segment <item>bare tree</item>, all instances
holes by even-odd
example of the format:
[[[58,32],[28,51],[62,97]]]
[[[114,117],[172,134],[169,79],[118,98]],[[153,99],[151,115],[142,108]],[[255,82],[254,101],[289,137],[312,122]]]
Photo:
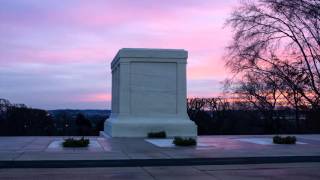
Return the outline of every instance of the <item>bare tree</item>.
[[[301,104],[306,104],[315,109],[319,109],[320,105],[320,75],[319,71],[320,65],[320,0],[260,0],[254,2],[250,1],[242,2],[240,7],[235,10],[227,22],[234,30],[234,35],[232,43],[228,48],[227,62],[226,64],[234,73],[239,74],[245,84],[241,85],[258,85],[253,81],[260,82],[254,79],[258,74],[259,79],[263,80],[264,84],[253,87],[263,90],[271,85],[274,90],[273,95],[273,102],[276,102],[275,97],[279,98],[279,94],[296,108],[300,107]],[[266,97],[261,97],[256,94],[254,99],[260,102],[265,101],[265,105],[274,108],[275,104],[270,104]],[[242,86],[242,90],[252,91],[252,86]]]

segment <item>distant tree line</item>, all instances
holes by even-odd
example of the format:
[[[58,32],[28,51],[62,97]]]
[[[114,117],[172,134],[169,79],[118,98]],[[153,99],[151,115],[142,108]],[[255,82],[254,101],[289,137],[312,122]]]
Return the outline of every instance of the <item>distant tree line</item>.
[[[45,110],[29,108],[22,104],[11,104],[8,100],[0,99],[0,135],[9,135],[13,136],[28,135],[53,135],[53,128],[54,124],[51,117]]]
[[[69,111],[71,110],[61,110],[57,113],[53,114],[55,125],[56,134],[59,135],[68,135],[66,136],[75,135],[83,135],[88,136],[92,135],[97,136],[99,135],[100,131],[103,131],[104,125],[104,121],[109,117],[104,115],[98,116],[91,116],[87,117],[87,116],[80,112],[79,112],[75,114],[71,112]]]
[[[103,125],[105,120],[108,116],[97,116],[90,119],[83,114],[79,113],[74,116],[69,114],[68,111],[62,111],[53,115],[46,110],[30,108],[25,105],[21,104],[11,104],[8,100],[4,99],[0,99],[0,136],[49,136],[53,135],[58,136],[58,135],[67,136],[74,136],[72,135],[84,136],[99,135],[99,132],[103,130]]]
[[[298,120],[294,113],[295,110],[289,107],[284,107],[271,110],[258,108],[249,101],[229,98],[217,97],[219,98],[189,98],[187,101],[187,112],[191,120],[197,124],[198,128],[198,135],[223,134],[262,134],[305,133],[320,133],[320,120],[319,122],[320,112],[311,110],[299,111],[300,115]],[[298,121],[299,125],[296,125]]]
[[[270,110],[268,109],[258,108],[249,101],[229,98],[216,97],[218,98],[189,98],[187,101],[187,112],[190,118],[197,124],[199,135],[214,134],[259,134],[282,133],[320,133],[319,111],[307,110],[299,111],[299,120],[297,120],[294,114],[295,110],[290,107],[284,107]],[[11,104],[8,100],[0,99],[0,136],[72,136],[76,135],[81,136],[99,135],[99,132],[103,130],[104,122],[108,117],[105,115],[97,115],[89,116],[79,110],[59,110],[54,112],[38,109],[30,108],[24,105],[18,104]],[[299,122],[299,125],[295,124]]]

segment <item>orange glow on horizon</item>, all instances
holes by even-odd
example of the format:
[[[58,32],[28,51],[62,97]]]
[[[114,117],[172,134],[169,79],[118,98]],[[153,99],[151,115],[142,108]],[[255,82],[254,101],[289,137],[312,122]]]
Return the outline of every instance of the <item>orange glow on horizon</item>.
[[[111,101],[111,94],[107,93],[97,93],[95,94],[89,94],[81,98],[80,98],[82,102],[98,102]]]

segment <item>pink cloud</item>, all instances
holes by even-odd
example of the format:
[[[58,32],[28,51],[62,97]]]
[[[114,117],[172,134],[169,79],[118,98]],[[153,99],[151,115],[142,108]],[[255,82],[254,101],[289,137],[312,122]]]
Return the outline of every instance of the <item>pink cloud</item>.
[[[0,7],[0,33],[2,37],[0,41],[0,67],[3,73],[7,72],[8,83],[18,86],[19,82],[25,82],[20,77],[25,77],[26,72],[35,71],[41,73],[33,76],[25,83],[27,87],[46,87],[52,91],[55,107],[63,105],[67,103],[58,104],[59,99],[63,103],[71,91],[74,96],[70,97],[72,101],[78,98],[83,105],[78,107],[85,107],[89,104],[96,105],[95,102],[99,102],[101,107],[104,102],[110,101],[110,93],[103,94],[102,89],[110,89],[111,78],[109,65],[118,49],[126,47],[159,48],[181,48],[189,51],[188,66],[188,96],[194,96],[201,95],[210,96],[218,92],[218,82],[228,75],[224,67],[223,56],[224,49],[231,37],[230,29],[223,28],[223,24],[229,13],[232,6],[237,0],[214,1],[210,0],[189,0],[179,1],[165,0],[161,1],[147,0],[136,1],[128,0],[94,0],[90,1],[84,0],[72,0],[61,3],[57,1],[17,0],[4,0]],[[29,97],[30,104],[46,104],[45,108],[50,106],[49,101],[31,98],[33,90],[21,97],[25,102]],[[12,94],[13,87],[4,87],[2,91],[19,100],[20,93]],[[54,82],[60,80],[56,88],[47,85],[47,78]],[[69,92],[60,97],[61,92],[66,91]],[[40,81],[35,78],[40,76],[44,79]],[[90,69],[89,65],[93,65],[96,69]],[[32,66],[31,71],[26,64]],[[98,82],[91,82],[99,78]],[[107,88],[103,82],[108,83]],[[81,88],[77,87],[81,83]],[[19,77],[15,79],[11,77]]]
[[[109,51],[102,47],[100,48],[84,48],[62,49],[58,50],[50,49],[43,49],[27,48],[15,49],[11,51],[7,51],[2,53],[7,59],[0,59],[0,64],[5,65],[5,64],[26,63],[33,63],[52,64],[56,64],[75,63],[84,62],[89,63],[94,63],[98,62],[105,61],[107,56],[113,56],[110,54],[114,54],[114,52]]]
[[[213,66],[208,66],[204,64],[205,65],[201,65],[188,68],[188,79],[196,80],[198,79],[202,79],[208,77],[209,77],[222,80],[225,78],[226,78],[227,74],[226,70],[221,67],[218,67],[221,65]]]

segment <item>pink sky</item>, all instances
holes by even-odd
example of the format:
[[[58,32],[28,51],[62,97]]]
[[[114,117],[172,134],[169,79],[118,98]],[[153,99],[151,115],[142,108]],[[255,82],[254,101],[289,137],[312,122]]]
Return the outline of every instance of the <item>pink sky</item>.
[[[222,91],[220,82],[229,76],[224,66],[223,57],[225,48],[231,39],[231,32],[229,28],[224,27],[225,19],[229,17],[231,10],[238,4],[237,0],[214,1],[210,0],[158,0],[141,0],[137,1],[127,0],[70,0],[66,1],[46,0],[0,0],[0,11],[0,98],[5,98],[15,103],[24,103],[32,107],[48,109],[65,108],[96,109],[110,108],[111,88],[110,62],[118,50],[125,47],[144,48],[174,48],[188,50],[189,56],[187,69],[188,85],[188,97],[202,96],[216,96]]]

